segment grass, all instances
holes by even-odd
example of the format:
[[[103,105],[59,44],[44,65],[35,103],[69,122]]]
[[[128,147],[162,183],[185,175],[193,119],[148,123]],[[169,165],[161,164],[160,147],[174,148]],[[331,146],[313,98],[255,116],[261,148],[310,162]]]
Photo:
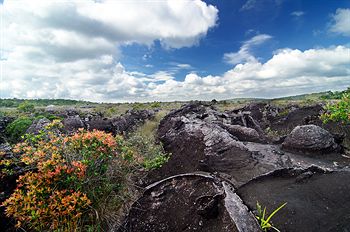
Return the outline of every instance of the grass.
[[[157,112],[153,119],[147,121],[137,129],[135,133],[140,135],[143,137],[148,138],[152,138],[153,141],[155,141],[156,131],[162,118],[168,113],[168,110],[162,110],[158,112]]]
[[[260,226],[263,231],[266,232],[270,229],[274,229],[274,230],[279,232],[280,230],[274,226],[273,226],[271,222],[270,222],[273,216],[284,207],[287,203],[285,203],[281,205],[277,208],[269,215],[268,216],[266,212],[266,208],[265,206],[263,210],[262,207],[257,201],[257,208],[258,214],[256,217],[258,220]]]

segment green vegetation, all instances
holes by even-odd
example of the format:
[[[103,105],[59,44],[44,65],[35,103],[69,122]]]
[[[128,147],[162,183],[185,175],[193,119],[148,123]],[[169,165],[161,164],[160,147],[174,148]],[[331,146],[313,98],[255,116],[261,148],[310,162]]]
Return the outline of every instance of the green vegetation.
[[[73,105],[80,105],[93,104],[97,104],[86,101],[71,100],[61,99],[31,99],[27,100],[12,98],[14,99],[0,99],[0,107],[11,107],[15,108],[21,106],[19,105],[25,102],[26,102],[35,106],[43,106],[54,105],[58,106]]]
[[[121,136],[114,137],[110,134],[95,130],[90,132],[82,129],[72,135],[66,136],[58,131],[64,126],[56,119],[37,135],[27,134],[23,135],[24,141],[13,147],[14,156],[8,157],[1,157],[0,166],[0,176],[13,175],[18,170],[13,167],[19,167],[26,172],[18,178],[16,191],[1,205],[5,208],[6,215],[15,219],[17,223],[17,227],[24,231],[103,231],[110,225],[114,225],[122,220],[123,214],[137,197],[138,192],[132,180],[145,171],[153,170],[162,166],[169,159],[169,155],[165,153],[161,145],[155,143],[155,131],[160,120],[166,112],[160,112],[154,119],[148,122],[136,132],[126,139]],[[27,117],[19,117],[9,129],[27,121],[28,125],[32,123],[32,119]]]
[[[327,104],[325,108],[326,112],[325,113],[321,115],[321,118],[325,124],[329,121],[341,122],[346,123],[350,123],[350,93],[344,93],[342,96],[341,100],[335,103],[331,104]]]
[[[334,91],[336,92],[329,91],[323,95],[322,94],[321,99],[340,99],[342,98],[344,94],[350,94],[350,87],[348,88],[346,89],[348,90],[340,91]]]
[[[26,131],[29,127],[32,124],[33,120],[32,118],[25,116],[23,116],[18,118],[9,124],[6,128],[6,134],[7,134],[10,141],[14,143],[19,141],[21,137],[25,134]]]
[[[156,131],[158,127],[160,120],[166,115],[167,111],[159,111],[152,120],[148,120],[133,133],[127,140],[128,146],[133,148],[136,153],[142,154],[143,160],[143,164],[142,162],[143,167],[147,170],[151,170],[156,169],[162,167],[162,165],[168,161],[170,155],[165,152],[161,144],[157,144],[156,137]]]
[[[268,216],[266,212],[266,208],[265,206],[263,210],[262,207],[257,201],[257,208],[258,214],[256,217],[258,220],[260,226],[263,231],[266,232],[270,229],[274,229],[274,230],[279,232],[279,230],[275,227],[274,227],[270,221],[275,214],[284,207],[287,203],[282,204],[282,205],[277,208]]]
[[[34,112],[35,107],[34,104],[31,103],[27,101],[23,101],[25,102],[20,103],[17,108],[19,112],[23,112],[27,113]]]
[[[91,132],[81,130],[70,136],[66,136],[54,133],[52,129],[61,127],[60,122],[56,121],[45,128],[48,132],[39,134],[41,136],[27,135],[25,141],[16,145],[13,150],[15,156],[1,160],[2,169],[0,175],[10,174],[11,167],[25,164],[27,172],[19,177],[18,185],[14,193],[1,205],[5,207],[6,215],[14,218],[17,222],[17,227],[24,230],[39,231],[96,231],[104,225],[113,224],[120,213],[136,192],[130,182],[131,176],[137,173],[138,167],[142,167],[143,158],[120,136],[114,137],[110,134],[95,130]]]

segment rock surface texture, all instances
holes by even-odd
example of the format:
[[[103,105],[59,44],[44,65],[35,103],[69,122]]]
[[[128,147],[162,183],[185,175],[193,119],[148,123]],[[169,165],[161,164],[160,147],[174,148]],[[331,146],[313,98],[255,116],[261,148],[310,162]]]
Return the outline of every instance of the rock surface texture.
[[[240,109],[221,113],[212,106],[198,103],[185,106],[168,114],[161,122],[158,129],[158,138],[163,144],[166,151],[172,154],[168,162],[159,169],[151,172],[144,180],[144,186],[149,185],[143,195],[135,204],[120,231],[255,231],[256,222],[254,217],[249,221],[247,216],[256,213],[256,203],[266,206],[268,213],[287,201],[286,206],[272,218],[272,223],[282,231],[348,231],[350,227],[349,195],[350,189],[350,160],[343,152],[340,138],[325,129],[310,123],[317,124],[321,106],[305,107],[293,106],[287,109],[281,109],[262,103],[249,105]],[[199,171],[210,173],[212,177],[194,177],[188,174]],[[276,129],[280,136],[268,132]]]
[[[98,115],[94,116],[81,117],[78,113],[74,114],[75,111],[71,110],[67,114],[66,118],[63,121],[64,129],[69,133],[75,132],[78,128],[84,128],[90,130],[96,129],[111,133],[116,134],[126,133],[132,131],[133,128],[139,124],[144,122],[145,120],[150,119],[155,115],[154,111],[150,110],[130,110],[125,114],[121,116],[113,118],[104,118]]]
[[[290,150],[305,153],[321,153],[326,152],[324,153],[336,151],[339,147],[335,142],[334,138],[329,132],[318,126],[314,125],[304,125],[295,127],[291,133],[287,136],[282,145],[283,149]]]

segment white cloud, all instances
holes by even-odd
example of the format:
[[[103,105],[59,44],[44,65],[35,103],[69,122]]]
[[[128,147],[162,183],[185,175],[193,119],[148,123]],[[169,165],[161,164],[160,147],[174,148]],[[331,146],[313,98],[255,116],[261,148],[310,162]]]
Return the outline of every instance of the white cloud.
[[[350,36],[350,9],[344,9],[338,8],[340,9],[337,9],[335,14],[332,16],[332,20],[330,28],[329,27],[330,32],[332,32],[343,35],[344,36]]]
[[[193,67],[189,64],[177,64],[176,66],[181,69],[190,69]]]
[[[189,73],[181,80],[176,80],[174,76],[175,70],[161,71],[149,74],[129,70],[119,62],[121,45],[135,43],[149,45],[158,39],[165,48],[175,48],[192,46],[215,25],[218,12],[216,8],[198,0],[190,1],[142,1],[143,5],[136,1],[104,1],[98,2],[88,0],[67,2],[57,1],[6,1],[0,7],[3,19],[1,57],[1,74],[0,97],[35,98],[68,98],[110,102],[137,101],[207,99],[221,99],[237,97],[272,97],[316,91],[344,88],[350,85],[350,69],[349,48],[343,46],[313,49],[302,51],[295,49],[279,49],[266,63],[262,63],[252,54],[252,48],[269,40],[271,36],[264,34],[258,35],[243,43],[238,52],[225,54],[226,60],[235,66],[221,75],[201,76],[195,73]],[[178,69],[191,69],[190,64],[177,63],[172,65]]]
[[[203,99],[207,100],[216,99],[226,99],[236,97],[275,97],[321,91],[332,89],[344,89],[350,85],[350,61],[349,56],[350,48],[342,46],[314,49],[302,51],[295,49],[283,49],[277,50],[271,59],[264,63],[260,63],[256,59],[245,63],[236,65],[230,70],[219,76],[206,76],[202,77],[194,73],[188,74],[183,81],[178,81],[172,80],[159,85],[151,91],[151,96],[157,96],[163,100],[176,100]]]
[[[295,11],[291,13],[291,16],[298,17],[305,15],[305,12],[301,11]]]
[[[257,5],[257,0],[247,0],[243,6],[242,5],[241,10],[249,10],[255,8],[256,3]]]
[[[12,72],[12,79],[8,79],[0,86],[0,90],[15,97],[29,97],[44,97],[85,99],[95,101],[150,101],[159,100],[166,101],[200,99],[204,100],[219,99],[226,99],[236,97],[274,97],[335,89],[344,89],[350,85],[350,61],[349,56],[350,48],[342,46],[313,49],[303,51],[295,49],[278,49],[267,62],[261,63],[257,59],[236,65],[222,75],[216,76],[203,76],[193,73],[186,75],[183,81],[176,80],[172,73],[160,71],[150,75],[143,73],[126,71],[123,65],[110,63],[110,56],[93,60],[83,60],[66,63],[59,63],[55,68],[56,73],[44,64],[40,67],[34,66],[35,70],[30,70],[26,77],[16,70]],[[13,64],[8,63],[4,66],[11,68]],[[67,65],[72,67],[67,69]]]
[[[122,1],[106,0],[102,1],[84,0],[61,1],[57,0],[48,1],[44,0],[7,0],[0,7],[0,12],[2,21],[1,36],[1,76],[0,97],[37,98],[71,98],[113,101],[142,97],[151,83],[163,82],[174,78],[168,73],[160,72],[150,75],[127,71],[119,62],[121,54],[120,50],[121,46],[135,43],[150,46],[157,40],[167,49],[195,46],[211,27],[216,25],[218,14],[217,8],[200,0],[136,1]]]
[[[256,61],[256,59],[253,54],[252,56],[251,50],[253,47],[261,44],[272,38],[272,36],[265,34],[259,34],[261,35],[257,35],[250,39],[244,42],[242,46],[240,48],[238,52],[230,53],[225,53],[224,56],[224,60],[228,63],[233,64],[237,64],[243,62],[252,62]]]
[[[264,8],[268,5],[276,6],[280,6],[283,2],[285,0],[246,0],[246,1],[242,6],[240,10],[240,11],[255,10],[260,10]]]

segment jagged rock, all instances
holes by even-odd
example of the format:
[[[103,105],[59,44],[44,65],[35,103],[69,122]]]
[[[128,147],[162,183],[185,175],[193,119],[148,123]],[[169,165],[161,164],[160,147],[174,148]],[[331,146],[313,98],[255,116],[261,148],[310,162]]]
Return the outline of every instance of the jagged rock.
[[[197,171],[218,172],[224,175],[237,185],[244,183],[252,178],[281,167],[288,165],[282,160],[282,156],[274,153],[270,153],[265,156],[274,156],[269,158],[261,159],[256,152],[249,149],[236,137],[246,135],[249,141],[248,135],[243,133],[233,136],[223,125],[220,119],[220,113],[216,112],[213,108],[202,105],[187,105],[180,109],[169,114],[161,121],[158,131],[158,137],[163,144],[166,151],[172,154],[168,162],[159,170],[154,171],[148,179],[151,180],[159,180],[159,178],[182,173]],[[246,128],[250,132],[254,133],[255,139],[259,138],[259,133],[250,128]],[[218,119],[206,121],[207,115],[212,115]],[[288,161],[288,159],[283,160]]]
[[[350,171],[348,170],[330,172],[316,167],[312,167],[307,169],[286,169],[278,170],[267,175],[262,176],[251,181],[237,190],[237,194],[241,197],[243,201],[251,209],[256,209],[257,202],[266,207],[269,214],[280,205],[287,202],[286,206],[275,214],[271,220],[275,227],[281,231],[296,232],[304,231],[311,232],[350,231],[350,213],[349,209],[350,205]]]
[[[134,127],[148,119],[152,118],[154,115],[154,111],[150,110],[130,110],[125,114],[119,117],[111,118],[103,118],[99,115],[95,116],[89,115],[83,119],[79,115],[69,116],[63,120],[63,124],[66,131],[70,133],[75,131],[80,128],[84,128],[90,130],[96,129],[115,134],[126,133],[131,131]]]
[[[302,107],[294,106],[289,106],[282,110],[288,114],[284,115],[278,115],[275,117],[271,117],[269,120],[269,127],[274,130],[277,131],[284,132],[282,133],[287,134],[297,126],[303,125],[310,124],[310,118],[314,117],[318,118],[320,116],[320,112],[323,110],[322,105],[318,104],[317,105],[307,106]]]
[[[64,119],[62,123],[63,123],[64,127],[65,130],[69,133],[75,132],[77,129],[81,128],[85,128],[85,124],[84,123],[78,114],[74,116],[70,116]]]
[[[155,183],[147,187],[143,195],[133,205],[126,220],[119,229],[118,232],[132,232],[136,231],[153,232],[183,231],[222,232],[230,231],[235,232],[241,232],[245,231],[256,232],[260,231],[259,225],[248,209],[234,192],[231,186],[227,183],[219,180],[207,174],[191,173],[171,177]]]
[[[40,130],[41,131],[45,129],[45,125],[46,127],[50,122],[51,121],[46,118],[42,118],[40,119],[36,119],[32,124],[26,131],[26,133],[31,134],[38,134]]]
[[[54,105],[49,105],[45,107],[45,111],[49,113],[54,113],[58,110],[56,106]]]
[[[238,140],[243,141],[260,142],[264,141],[264,140],[255,129],[241,126],[240,125],[236,125],[222,124],[222,127],[228,131],[229,133],[238,138]]]
[[[336,151],[339,147],[335,142],[333,136],[329,132],[318,126],[314,125],[306,125],[302,126],[297,126],[286,138],[282,144],[282,149],[294,151],[301,153],[325,153],[332,152]]]

